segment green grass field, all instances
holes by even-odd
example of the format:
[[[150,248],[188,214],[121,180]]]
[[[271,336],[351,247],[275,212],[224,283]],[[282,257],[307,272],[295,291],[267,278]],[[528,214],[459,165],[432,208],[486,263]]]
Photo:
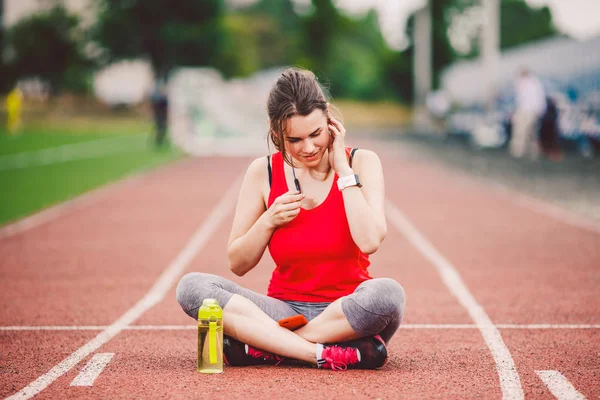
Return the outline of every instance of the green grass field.
[[[93,119],[88,118],[57,121],[42,121],[30,124],[17,136],[0,135],[0,226],[57,203],[67,200],[90,190],[143,170],[150,169],[183,157],[178,151],[168,148],[157,150],[153,148],[150,135],[152,127],[147,121],[132,119]],[[56,148],[62,149],[65,153],[57,153]]]

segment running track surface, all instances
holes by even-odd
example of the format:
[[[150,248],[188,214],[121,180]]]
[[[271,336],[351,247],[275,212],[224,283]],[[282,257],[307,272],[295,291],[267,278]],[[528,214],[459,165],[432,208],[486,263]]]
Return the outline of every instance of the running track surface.
[[[196,335],[194,322],[182,312],[175,300],[175,285],[184,272],[199,271],[219,274],[264,294],[273,264],[268,252],[254,271],[239,279],[227,268],[226,247],[237,189],[250,158],[193,158],[155,170],[140,178],[109,187],[80,207],[67,207],[50,220],[0,237],[0,396],[20,398],[294,398],[540,398],[600,398],[600,232],[573,224],[522,205],[488,187],[437,167],[403,156],[403,151],[389,146],[379,153],[385,169],[389,236],[372,259],[371,275],[395,278],[407,291],[407,309],[403,325],[391,342],[389,362],[379,371],[330,371],[298,367],[226,367],[224,374],[209,376],[196,373]],[[80,375],[91,359],[105,361],[91,376]]]

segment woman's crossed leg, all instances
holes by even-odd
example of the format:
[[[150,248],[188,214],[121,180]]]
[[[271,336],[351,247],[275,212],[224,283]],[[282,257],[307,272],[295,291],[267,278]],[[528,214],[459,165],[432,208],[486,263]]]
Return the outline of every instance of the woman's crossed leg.
[[[185,274],[177,288],[177,299],[184,311],[196,320],[198,310],[204,298],[216,298],[224,309],[224,333],[240,342],[227,339],[227,345],[239,347],[236,351],[246,354],[232,354],[243,364],[249,364],[243,358],[258,357],[279,360],[274,354],[336,369],[336,366],[363,368],[376,368],[385,362],[387,351],[379,336],[387,343],[398,328],[402,318],[405,300],[404,289],[396,282],[386,277],[365,281],[351,294],[335,301],[305,326],[293,332],[279,326],[278,321],[298,314],[293,307],[284,301],[256,293],[217,275],[197,273]],[[352,339],[367,338],[359,341]]]

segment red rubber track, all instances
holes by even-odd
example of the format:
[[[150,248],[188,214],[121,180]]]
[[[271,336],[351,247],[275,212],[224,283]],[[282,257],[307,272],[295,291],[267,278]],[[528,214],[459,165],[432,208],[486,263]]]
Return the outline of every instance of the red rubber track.
[[[478,329],[410,327],[414,324],[475,324],[448,289],[429,261],[388,220],[388,236],[378,253],[372,256],[371,275],[392,277],[402,284],[408,294],[404,328],[399,330],[389,346],[390,360],[380,371],[353,371],[337,372],[295,367],[264,367],[226,368],[224,375],[206,376],[195,372],[196,340],[195,330],[124,330],[95,352],[116,354],[91,387],[70,387],[70,383],[91,358],[91,354],[41,392],[36,398],[284,398],[500,398],[502,393],[494,359]],[[156,170],[143,179],[106,195],[82,209],[70,211],[60,218],[20,234],[0,240],[0,272],[1,326],[67,325],[71,326],[110,325],[145,295],[161,273],[178,254],[233,182],[244,172],[250,158],[209,158],[190,160]],[[599,324],[600,236],[522,207],[480,185],[456,178],[455,174],[404,157],[390,149],[380,153],[386,176],[387,197],[459,272],[465,284],[495,324]],[[543,329],[500,328],[500,333],[515,363],[527,398],[554,398],[534,371],[557,370],[589,399],[600,397],[600,329]],[[0,397],[16,393],[94,337],[100,331],[11,331],[0,331]],[[243,278],[236,277],[227,269],[226,246],[232,217],[231,213],[186,269],[220,274],[264,294],[273,264],[267,253],[259,265]],[[174,286],[160,303],[137,320],[134,325],[195,325],[176,304]]]

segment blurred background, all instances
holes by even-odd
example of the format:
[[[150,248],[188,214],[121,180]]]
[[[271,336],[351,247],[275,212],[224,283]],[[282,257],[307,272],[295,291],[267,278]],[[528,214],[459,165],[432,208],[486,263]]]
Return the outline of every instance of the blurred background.
[[[266,97],[282,68],[291,65],[311,69],[328,89],[351,135],[402,146],[411,156],[457,168],[484,179],[505,184],[559,204],[586,217],[600,220],[600,162],[600,0],[62,0],[1,0],[0,5],[1,70],[0,75],[0,225],[113,180],[192,154],[266,154]]]

